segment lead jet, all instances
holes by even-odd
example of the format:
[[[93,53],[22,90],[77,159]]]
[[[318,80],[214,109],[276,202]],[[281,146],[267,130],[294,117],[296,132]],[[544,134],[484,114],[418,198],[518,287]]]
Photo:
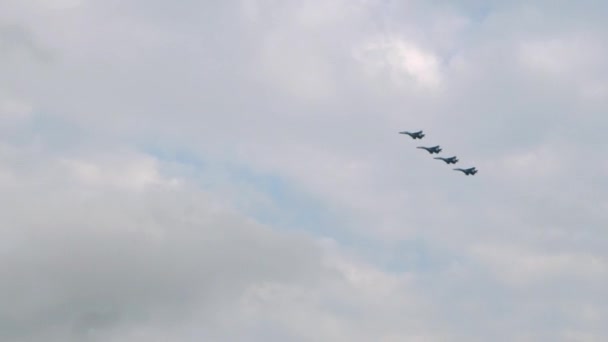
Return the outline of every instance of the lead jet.
[[[448,158],[436,157],[433,159],[441,160],[448,164],[455,164],[459,161],[458,160],[456,156]]]
[[[442,151],[442,150],[438,144],[437,146],[431,147],[426,147],[420,146],[416,148],[420,149],[424,149],[426,150],[431,154],[437,154]]]
[[[422,129],[421,131],[415,132],[411,132],[403,131],[398,133],[401,134],[406,134],[413,138],[414,139],[422,139],[425,135],[424,136]]]
[[[455,170],[460,171],[464,173],[464,174],[468,176],[469,175],[474,175],[476,174],[478,170],[474,167],[466,169],[456,168],[452,170]]]

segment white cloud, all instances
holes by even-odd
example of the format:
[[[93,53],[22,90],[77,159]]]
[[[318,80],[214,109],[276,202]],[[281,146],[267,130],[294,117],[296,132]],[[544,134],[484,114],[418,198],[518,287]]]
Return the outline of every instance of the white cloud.
[[[336,246],[326,245],[324,252],[318,243],[304,235],[282,232],[257,224],[225,208],[219,209],[213,203],[213,196],[194,190],[187,184],[173,185],[161,175],[156,174],[157,182],[141,184],[136,188],[125,186],[129,180],[137,183],[139,173],[128,172],[144,157],[117,153],[118,157],[110,159],[115,169],[107,177],[104,163],[97,158],[86,161],[74,160],[67,164],[62,160],[45,159],[47,169],[21,176],[3,189],[12,189],[13,196],[0,198],[7,213],[1,220],[4,256],[0,265],[7,280],[0,285],[2,336],[6,341],[141,341],[148,339],[178,338],[187,341],[203,338],[285,339],[292,340],[343,340],[365,341],[373,338],[388,341],[432,334],[428,327],[421,326],[423,307],[411,279],[384,273],[368,264],[346,257]],[[84,166],[87,177],[75,178],[69,170],[81,171]],[[0,165],[5,170],[15,169],[15,165],[5,162]],[[117,183],[114,173],[124,174],[126,178]],[[35,157],[23,149],[21,159]],[[90,173],[95,175],[92,188]],[[401,310],[408,306],[407,314]]]
[[[583,75],[591,69],[602,63],[601,58],[606,54],[603,50],[603,44],[592,36],[580,34],[570,36],[549,38],[541,40],[531,40],[522,42],[519,51],[520,57],[523,64],[537,71],[552,74],[574,74]]]
[[[365,65],[363,66],[375,73],[384,70],[388,70],[390,79],[391,79],[401,84],[403,75],[414,79],[416,82],[424,87],[435,88],[441,84],[441,76],[439,60],[432,52],[425,51],[411,43],[396,37],[383,37],[365,45],[359,48],[355,52],[355,57]]]
[[[141,173],[133,162],[113,160],[115,172],[124,174],[125,179],[119,179],[119,186],[131,182],[139,185],[137,193],[130,187],[109,188],[102,180],[116,182],[115,175],[104,178],[104,168],[90,162],[72,162],[69,166],[77,165],[80,172],[85,164],[87,177],[79,179],[62,170],[49,176],[43,184],[31,183],[41,178],[35,174],[49,172],[48,163],[45,171],[40,170],[31,177],[23,177],[4,189],[12,189],[13,196],[3,198],[4,207],[11,215],[4,215],[2,221],[5,255],[1,265],[8,279],[0,285],[3,307],[3,340],[25,341],[46,336],[51,340],[82,340],[94,327],[105,334],[126,324],[128,329],[146,326],[148,320],[175,320],[191,311],[213,313],[253,283],[267,281],[289,282],[301,276],[315,278],[314,269],[319,267],[318,253],[312,241],[305,242],[292,234],[278,233],[223,210],[218,212],[204,194],[190,191],[185,187],[167,186],[165,182],[141,183]],[[95,188],[89,188],[91,172],[95,175]],[[10,169],[12,165],[4,163],[1,168]],[[156,173],[157,180],[163,179]]]
[[[559,281],[565,279],[577,279],[581,281],[603,282],[608,279],[608,260],[588,253],[562,253],[536,252],[528,247],[509,246],[502,244],[474,246],[471,251],[482,262],[487,263],[488,268],[495,272],[497,277],[512,285],[524,288],[532,283],[540,282],[545,283],[550,280]]]
[[[260,63],[260,80],[271,81],[271,85],[276,92],[287,92],[287,96],[304,99],[310,101],[325,99],[335,93],[335,86],[330,67],[322,56],[315,56],[312,52],[315,47],[301,43],[294,44],[293,37],[283,32],[277,32],[267,37],[261,50]]]
[[[143,189],[149,186],[156,185],[175,185],[179,183],[177,179],[162,180],[155,160],[149,157],[133,156],[127,156],[120,158],[103,158],[108,160],[99,161],[95,162],[83,160],[65,159],[61,163],[65,168],[66,173],[74,176],[80,181],[86,184],[101,187],[108,186],[112,187],[114,186],[138,189]]]
[[[552,178],[562,174],[565,168],[567,168],[569,160],[558,150],[550,146],[545,145],[508,154],[502,158],[494,161],[494,165],[486,165],[492,173],[500,173],[507,177],[543,178]]]
[[[31,106],[23,101],[19,101],[11,99],[0,99],[0,122],[2,123],[18,121],[22,121],[28,119],[31,115],[33,110]]]
[[[1,231],[0,270],[8,281],[0,284],[0,330],[9,342],[68,340],[89,341],[211,340],[486,341],[499,335],[508,340],[558,341],[572,339],[600,339],[608,334],[597,318],[605,313],[606,241],[604,232],[608,186],[605,180],[605,102],[603,98],[606,50],[600,37],[606,26],[599,8],[585,2],[530,11],[531,6],[516,1],[495,5],[481,21],[476,4],[367,1],[242,1],[165,3],[138,0],[127,2],[84,2],[67,10],[50,11],[38,1],[0,2],[0,66],[4,79],[0,106],[3,120],[13,121],[0,138]],[[316,209],[305,208],[243,176],[244,170],[287,183],[291,191],[311,199]],[[279,223],[284,211],[294,210],[314,237],[287,232],[292,226],[263,227],[245,213],[263,212]],[[446,154],[459,156],[461,166],[478,166],[480,174],[467,178],[418,149],[418,144],[441,144]],[[136,151],[150,147],[179,151],[178,156],[152,156]],[[426,138],[417,142],[396,133],[405,129],[425,129]],[[322,224],[311,228],[317,215],[330,217]],[[321,249],[316,239],[330,240],[334,242]]]
[[[519,49],[519,57],[522,64],[536,74],[560,82],[566,82],[575,87],[577,91],[583,100],[598,100],[606,91],[606,85],[608,81],[604,59],[608,51],[606,45],[601,38],[597,37],[595,32],[579,32],[541,39],[531,39],[521,42]]]

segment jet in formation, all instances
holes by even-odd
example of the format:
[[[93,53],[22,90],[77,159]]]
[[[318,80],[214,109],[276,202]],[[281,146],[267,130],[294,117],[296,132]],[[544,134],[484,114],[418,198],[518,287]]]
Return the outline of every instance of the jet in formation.
[[[438,144],[437,146],[427,147],[423,146],[419,146],[416,148],[425,150],[431,154],[439,154],[442,150]],[[421,139],[425,136],[422,130],[416,132],[401,131],[399,134],[405,134],[409,135],[413,139]],[[455,156],[447,158],[448,157],[436,157],[433,159],[441,160],[447,164],[455,164],[459,162],[458,158]],[[467,176],[471,175],[475,175],[478,171],[475,167],[474,167],[464,169],[462,168],[454,168],[453,170],[461,171]]]
[[[464,174],[468,176],[469,175],[475,175],[478,171],[475,167],[471,167],[471,168],[466,169],[456,168],[452,170],[455,170],[460,171],[464,173]]]
[[[411,132],[403,131],[398,133],[401,134],[406,134],[413,138],[414,139],[422,139],[425,135],[424,136],[422,129],[421,131],[415,132]]]
[[[423,149],[427,151],[431,154],[437,154],[442,151],[442,150],[438,144],[437,146],[430,147],[426,147],[420,146],[416,148],[420,149]]]
[[[448,158],[439,157],[435,157],[434,159],[439,160],[441,160],[448,164],[455,164],[459,161],[458,160],[456,156]]]

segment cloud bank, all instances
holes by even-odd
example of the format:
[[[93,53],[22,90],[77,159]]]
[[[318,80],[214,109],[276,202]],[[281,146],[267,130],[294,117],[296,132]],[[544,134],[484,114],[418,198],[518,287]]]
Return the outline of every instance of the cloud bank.
[[[608,316],[608,232],[608,164],[601,158],[608,150],[605,135],[608,87],[606,6],[594,1],[553,2],[385,1],[306,1],[236,0],[217,2],[0,0],[0,201],[2,205],[0,254],[0,338],[5,341],[388,341],[605,341],[608,333],[603,317]],[[415,148],[418,144],[397,131],[425,129],[424,144],[441,145],[446,155],[458,155],[461,167],[476,166],[480,172],[467,178]]]

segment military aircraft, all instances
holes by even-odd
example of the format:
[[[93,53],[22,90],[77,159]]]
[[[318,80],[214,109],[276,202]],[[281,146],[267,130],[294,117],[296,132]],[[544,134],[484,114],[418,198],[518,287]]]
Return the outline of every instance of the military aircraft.
[[[411,132],[403,131],[398,133],[401,134],[406,134],[410,136],[414,139],[422,139],[425,135],[424,136],[422,129],[421,131],[415,132]]]
[[[442,151],[442,150],[438,144],[437,146],[431,147],[426,147],[420,146],[416,148],[420,149],[424,149],[426,150],[431,154],[437,154]]]
[[[433,159],[441,160],[448,164],[454,164],[458,162],[458,160],[456,156],[448,158],[436,157]]]
[[[464,173],[464,174],[468,176],[469,175],[474,175],[476,174],[478,170],[474,167],[466,169],[456,168],[452,170],[455,170],[460,171]]]

